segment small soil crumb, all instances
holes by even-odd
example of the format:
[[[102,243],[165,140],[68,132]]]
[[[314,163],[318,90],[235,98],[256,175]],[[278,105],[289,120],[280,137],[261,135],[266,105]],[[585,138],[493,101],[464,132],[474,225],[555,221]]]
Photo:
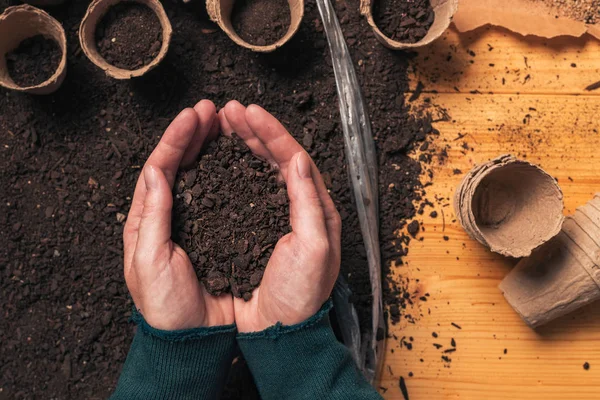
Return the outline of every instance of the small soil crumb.
[[[419,223],[417,220],[413,220],[408,226],[407,229],[409,234],[413,237],[414,237],[418,234],[420,227]]]
[[[584,370],[586,370],[586,371],[590,369],[590,364],[587,362],[586,361],[583,365]]]
[[[400,377],[399,382],[399,387],[404,398],[404,400],[410,400],[409,397],[408,390],[405,381],[406,380],[402,377]]]
[[[235,2],[231,17],[234,30],[243,40],[253,45],[262,46],[273,44],[283,37],[287,32],[291,22],[290,8],[287,0],[237,0]]]
[[[159,20],[153,10],[142,4],[131,2],[126,2],[112,6],[101,20],[96,30],[96,41],[99,53],[110,64],[123,69],[132,70],[138,69],[151,63],[154,58],[158,55],[162,46],[162,28]]]
[[[256,158],[241,140],[222,136],[216,141],[211,143],[200,159],[197,168],[178,174],[175,191],[173,237],[188,254],[200,278],[209,292],[215,296],[231,291],[234,296],[248,300],[252,297],[252,290],[259,286],[265,269],[276,243],[281,237],[290,232],[288,198],[284,185],[278,181],[278,171],[267,162]]]
[[[435,15],[432,8],[429,0],[416,0],[412,1],[400,0],[376,0],[373,6],[373,15],[375,23],[386,36],[393,40],[406,43],[415,43],[425,37],[434,20]]]
[[[22,87],[28,87],[38,85],[50,79],[57,69],[60,63],[62,56],[62,52],[58,44],[54,39],[47,38],[42,35],[36,35],[22,41],[17,48],[7,54],[6,58],[9,75],[16,84]]]

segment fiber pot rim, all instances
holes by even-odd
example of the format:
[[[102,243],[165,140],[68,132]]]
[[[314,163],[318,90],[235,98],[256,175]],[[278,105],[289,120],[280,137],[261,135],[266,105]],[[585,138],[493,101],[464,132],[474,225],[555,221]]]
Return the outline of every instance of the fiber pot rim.
[[[16,91],[21,92],[35,94],[49,94],[57,90],[63,82],[66,74],[67,45],[65,32],[62,25],[45,11],[28,4],[8,7],[0,17],[0,38],[4,37],[6,39],[0,39],[0,69],[5,73],[0,72],[0,86]],[[52,76],[45,81],[33,86],[19,86],[11,78],[7,68],[5,54],[14,49],[24,40],[40,34],[55,41],[58,45],[62,53],[61,59],[58,66]],[[3,29],[12,30],[10,25],[12,22],[24,29],[20,34],[21,37],[13,45],[7,44],[5,49],[3,43],[9,42],[16,36],[7,34],[3,36]],[[31,23],[21,25],[21,19],[26,20]],[[48,29],[43,29],[45,25]]]
[[[82,49],[89,60],[104,71],[108,75],[116,79],[130,79],[136,77],[140,77],[156,67],[164,58],[168,51],[172,35],[172,27],[167,15],[160,1],[156,0],[93,0],[88,7],[86,13],[81,22],[79,30],[79,38]],[[102,57],[97,48],[95,36],[97,25],[104,17],[110,8],[120,3],[138,3],[148,7],[155,13],[161,25],[162,31],[162,41],[161,48],[158,55],[148,64],[140,68],[133,70],[129,70],[115,66],[109,63]]]
[[[298,31],[304,16],[304,9],[305,7],[304,0],[287,0],[290,10],[291,17],[289,29],[284,36],[274,43],[262,46],[252,45],[241,38],[233,28],[231,21],[231,14],[235,0],[207,0],[206,5],[207,11],[210,18],[213,22],[217,23],[222,30],[227,34],[230,39],[240,46],[256,52],[267,53],[272,52],[286,44]],[[226,18],[223,17],[226,13]]]
[[[431,43],[440,37],[447,29],[452,21],[454,15],[458,9],[459,0],[432,0],[432,4],[434,13],[434,23],[429,29],[425,37],[415,43],[407,43],[394,40],[385,35],[376,24],[374,20],[372,6],[376,0],[360,0],[360,12],[366,18],[369,25],[372,29],[377,39],[386,47],[395,50],[409,49],[422,47]]]

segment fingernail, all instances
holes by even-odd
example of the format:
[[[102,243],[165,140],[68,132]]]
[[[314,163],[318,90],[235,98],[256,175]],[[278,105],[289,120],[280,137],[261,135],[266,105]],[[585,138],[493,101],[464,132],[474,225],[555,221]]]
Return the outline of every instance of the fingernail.
[[[151,165],[149,165],[144,168],[144,178],[146,185],[147,189],[151,190],[156,188],[157,186],[157,173],[155,167]]]
[[[307,153],[303,152],[301,152],[297,158],[297,165],[298,173],[300,177],[305,179],[311,177],[311,165],[310,160]]]

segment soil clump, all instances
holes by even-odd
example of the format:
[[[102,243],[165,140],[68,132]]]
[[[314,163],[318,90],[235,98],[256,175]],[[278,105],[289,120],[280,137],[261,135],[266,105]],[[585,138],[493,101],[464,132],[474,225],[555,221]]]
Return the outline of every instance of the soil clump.
[[[232,12],[231,19],[234,30],[243,40],[253,45],[262,46],[268,45],[276,42],[284,36],[290,26],[291,20],[290,8],[287,0],[236,0]]]
[[[431,5],[430,0],[416,0],[412,1],[400,0],[379,0],[374,2],[373,9],[373,16],[375,23],[384,34],[391,39],[399,42],[410,43],[415,43],[422,39],[427,33],[434,21],[435,14]]]
[[[217,140],[209,144],[197,167],[178,175],[175,191],[173,236],[187,253],[209,293],[216,296],[228,292],[247,301],[252,297],[252,290],[259,286],[264,271],[277,241],[290,231],[288,199],[284,184],[278,181],[278,171],[267,162],[256,157],[240,138],[220,136]]]
[[[17,48],[7,54],[6,58],[8,70],[11,77],[16,84],[22,87],[28,87],[38,85],[50,79],[57,69],[60,63],[62,56],[62,52],[59,46],[53,39],[47,38],[42,35],[36,35],[22,41]]]
[[[107,13],[100,21],[96,30],[96,41],[99,53],[108,63],[117,67],[129,70],[138,69],[150,63],[159,53],[162,43],[162,30],[160,22],[153,10],[146,6],[135,2],[123,2],[110,7]]]

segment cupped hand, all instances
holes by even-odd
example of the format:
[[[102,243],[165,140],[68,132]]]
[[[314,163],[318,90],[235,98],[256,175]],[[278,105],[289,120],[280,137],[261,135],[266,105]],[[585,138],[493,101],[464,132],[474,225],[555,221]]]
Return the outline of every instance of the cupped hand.
[[[213,138],[218,134],[219,125],[214,104],[204,99],[193,108],[183,110],[169,126],[144,166],[137,183],[131,207],[124,230],[124,269],[126,283],[137,308],[152,327],[165,330],[174,330],[225,325],[234,323],[233,304],[231,295],[212,297],[199,282],[190,260],[184,251],[171,240],[171,213],[173,201],[172,189],[178,168],[191,165],[196,159],[204,142]]]
[[[341,221],[338,213],[316,166],[309,156],[277,119],[260,107],[252,105],[247,108],[233,100],[220,111],[219,118],[222,131],[226,135],[236,134],[245,141],[253,153],[277,165],[286,184],[290,203],[290,219],[292,232],[280,239],[273,252],[266,268],[261,285],[254,291],[251,300],[247,302],[238,298],[234,298],[234,310],[237,327],[240,332],[256,332],[280,322],[285,325],[297,324],[309,318],[317,312],[330,295],[340,268],[341,237]]]

